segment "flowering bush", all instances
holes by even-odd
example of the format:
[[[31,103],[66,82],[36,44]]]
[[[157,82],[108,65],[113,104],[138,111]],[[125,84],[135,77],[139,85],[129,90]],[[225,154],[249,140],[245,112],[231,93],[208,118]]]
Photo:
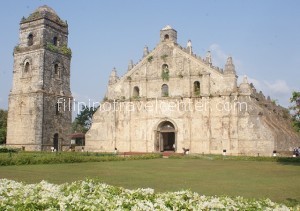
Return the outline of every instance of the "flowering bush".
[[[61,185],[56,185],[43,181],[37,184],[27,184],[5,179],[0,179],[0,210],[283,210],[289,210],[289,208],[283,205],[275,203],[268,199],[262,200],[251,200],[240,197],[231,198],[227,197],[204,196],[190,191],[186,191],[159,193],[154,193],[154,190],[149,188],[132,190],[116,187],[101,183],[97,181],[88,179],[83,181],[74,182],[70,184],[66,183]]]

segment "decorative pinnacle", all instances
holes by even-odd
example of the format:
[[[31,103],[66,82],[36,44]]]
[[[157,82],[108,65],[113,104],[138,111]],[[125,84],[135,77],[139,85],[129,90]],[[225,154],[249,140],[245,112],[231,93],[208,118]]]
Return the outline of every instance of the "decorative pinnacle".
[[[234,74],[236,73],[235,68],[235,64],[234,66],[232,57],[228,57],[227,60],[226,65],[225,63],[225,68],[224,73],[230,73]]]

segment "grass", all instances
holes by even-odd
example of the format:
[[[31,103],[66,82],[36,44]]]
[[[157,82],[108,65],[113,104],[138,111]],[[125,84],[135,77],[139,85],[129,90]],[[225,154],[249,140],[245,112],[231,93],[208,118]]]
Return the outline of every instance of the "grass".
[[[68,182],[79,180],[86,178],[96,178],[106,183],[127,188],[133,188],[150,187],[160,192],[165,191],[173,191],[185,189],[189,189],[205,195],[218,195],[241,196],[248,198],[269,198],[274,201],[287,203],[288,202],[295,204],[300,202],[300,165],[296,163],[283,163],[259,161],[212,160],[190,159],[154,159],[150,160],[137,160],[125,161],[97,162],[62,164],[34,165],[12,166],[0,166],[0,178],[6,178],[29,183],[35,183],[44,180],[58,184]]]

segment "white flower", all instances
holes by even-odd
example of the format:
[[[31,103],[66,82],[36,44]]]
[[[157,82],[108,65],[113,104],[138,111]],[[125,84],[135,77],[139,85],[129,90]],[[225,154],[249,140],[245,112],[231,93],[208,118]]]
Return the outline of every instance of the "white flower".
[[[215,197],[205,196],[189,191],[184,191],[161,193],[155,193],[153,189],[148,188],[132,190],[116,187],[90,180],[79,181],[68,184],[56,185],[43,181],[37,184],[30,184],[28,185],[10,180],[4,179],[0,179],[0,210],[22,210],[29,205],[32,209],[55,210],[122,210],[126,209],[131,210],[184,210],[218,210],[222,209],[227,210],[243,210],[252,209],[285,211],[290,209],[283,205],[275,203],[268,199],[255,201],[245,199],[241,197]]]

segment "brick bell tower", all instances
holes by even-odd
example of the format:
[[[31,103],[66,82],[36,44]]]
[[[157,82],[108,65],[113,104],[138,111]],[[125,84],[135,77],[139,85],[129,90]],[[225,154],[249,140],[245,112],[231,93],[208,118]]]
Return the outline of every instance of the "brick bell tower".
[[[70,145],[69,136],[71,127],[72,97],[70,89],[70,72],[71,50],[68,46],[68,26],[66,22],[61,20],[53,9],[47,6],[41,6],[26,18],[23,17],[20,24],[19,44],[15,47],[14,52],[13,84],[9,97],[7,140],[7,145],[20,148],[30,151],[52,150],[50,149],[62,150]]]

